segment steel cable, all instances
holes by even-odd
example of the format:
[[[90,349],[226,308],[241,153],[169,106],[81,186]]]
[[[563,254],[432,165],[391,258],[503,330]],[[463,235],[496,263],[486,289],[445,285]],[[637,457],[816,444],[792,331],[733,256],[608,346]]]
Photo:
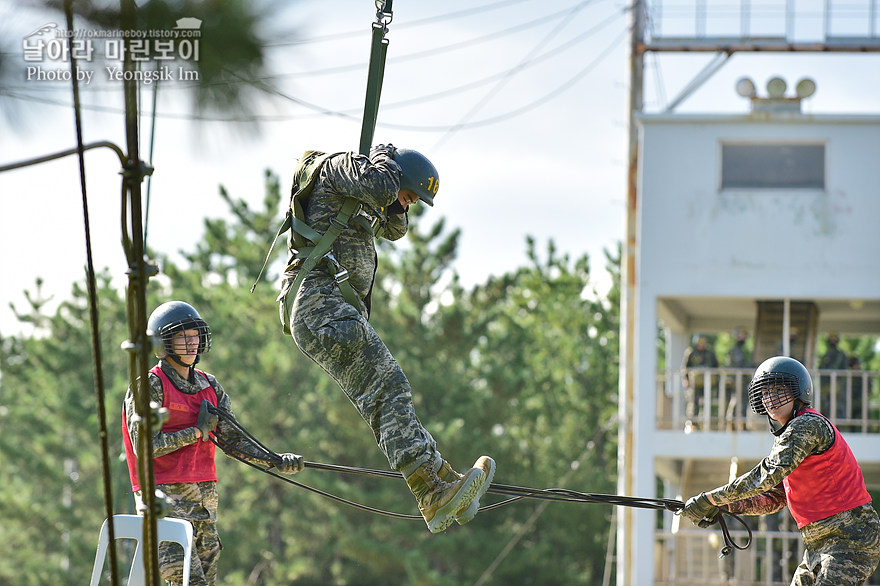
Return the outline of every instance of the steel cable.
[[[675,499],[634,497],[596,493],[587,493],[564,488],[539,489],[496,483],[492,483],[486,492],[511,497],[497,503],[481,506],[479,512],[492,510],[526,498],[553,501],[589,503],[668,511],[679,514],[686,504],[682,501]],[[422,516],[387,511],[352,501],[309,486],[278,473],[275,468],[282,462],[282,458],[259,441],[226,410],[212,406],[209,410],[235,429],[262,453],[260,457],[266,461],[267,467],[262,467],[247,460],[253,454],[247,454],[223,440],[222,435],[215,432],[209,439],[232,458],[293,485],[330,499],[368,512],[401,519],[421,520]],[[744,550],[750,547],[752,540],[752,531],[740,516],[721,508],[716,518],[722,532],[724,543],[720,557],[724,557],[734,549]],[[395,471],[304,461],[304,467],[314,469],[343,473],[402,479],[403,475]],[[746,542],[741,545],[736,543],[730,535],[725,516],[731,516],[744,527],[748,534]]]

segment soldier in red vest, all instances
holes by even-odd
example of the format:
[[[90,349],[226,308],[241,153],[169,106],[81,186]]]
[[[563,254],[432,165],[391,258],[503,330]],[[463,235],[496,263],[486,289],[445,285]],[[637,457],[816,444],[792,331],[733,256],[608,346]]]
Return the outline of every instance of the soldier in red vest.
[[[767,360],[759,366],[749,386],[749,403],[758,415],[766,415],[775,439],[771,452],[755,468],[726,485],[690,498],[681,513],[699,526],[706,527],[715,522],[720,507],[737,514],[758,515],[775,513],[787,505],[801,532],[805,547],[804,556],[792,579],[791,586],[855,586],[861,584],[871,576],[880,561],[880,519],[872,505],[861,470],[849,446],[835,426],[824,416],[810,407],[812,384],[810,374],[802,364],[793,358],[778,356]]]
[[[210,328],[192,306],[180,301],[170,301],[155,308],[148,321],[147,331],[163,340],[161,350],[157,350],[158,364],[149,371],[150,400],[168,409],[169,418],[157,429],[153,429],[152,452],[156,488],[164,493],[173,504],[169,516],[189,520],[194,528],[194,548],[191,559],[189,585],[213,586],[216,582],[218,557],[221,547],[216,525],[218,504],[217,479],[214,459],[215,447],[208,435],[213,433],[222,437],[224,443],[249,462],[265,466],[270,465],[235,427],[220,419],[208,406],[219,407],[232,414],[230,399],[213,375],[195,368],[202,354],[210,350],[212,338]],[[133,391],[129,387],[124,402],[123,438],[132,487],[139,510],[144,506],[137,471],[136,451],[140,432]],[[172,585],[182,584],[183,549],[173,542],[160,542],[158,551],[160,572],[164,580]],[[283,474],[294,474],[304,467],[303,457],[286,452],[276,469]]]

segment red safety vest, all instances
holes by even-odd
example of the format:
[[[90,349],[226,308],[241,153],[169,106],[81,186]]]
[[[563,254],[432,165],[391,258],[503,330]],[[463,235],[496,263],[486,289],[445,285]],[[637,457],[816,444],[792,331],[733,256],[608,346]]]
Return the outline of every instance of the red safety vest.
[[[789,509],[797,523],[799,529],[812,522],[817,521],[871,502],[871,497],[867,490],[862,472],[850,448],[838,430],[833,426],[835,437],[832,447],[822,453],[808,456],[783,482]],[[818,411],[809,408],[801,412],[821,415]]]
[[[214,458],[215,446],[212,442],[199,440],[194,443],[184,446],[170,453],[154,459],[154,470],[155,484],[199,482],[217,480]],[[201,374],[207,385],[194,395],[180,392],[158,365],[149,371],[160,378],[163,388],[163,407],[168,408],[169,418],[162,426],[162,432],[173,432],[195,426],[202,401],[206,399],[213,405],[217,407],[217,393],[210,384],[202,371],[195,369],[196,373]],[[122,431],[127,462],[133,491],[140,491],[140,486],[137,473],[136,457],[123,414]]]

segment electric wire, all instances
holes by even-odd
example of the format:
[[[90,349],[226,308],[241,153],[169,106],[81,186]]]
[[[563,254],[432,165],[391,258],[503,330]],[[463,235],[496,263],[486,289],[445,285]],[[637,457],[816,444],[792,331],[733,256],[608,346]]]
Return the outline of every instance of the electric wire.
[[[457,131],[465,126],[469,120],[501,90],[519,70],[519,65],[504,76],[475,104],[464,115],[458,123],[445,132],[435,144],[435,148],[438,148],[454,135]],[[575,15],[592,2],[592,0],[584,0],[566,12],[561,22],[536,44],[525,58],[520,61],[520,65],[533,57],[542,46],[555,37],[571,22]]]
[[[540,97],[520,107],[498,115],[460,125],[438,125],[434,126],[420,125],[397,124],[385,122],[377,125],[386,128],[400,130],[407,130],[427,132],[444,132],[453,128],[457,130],[479,128],[495,124],[518,117],[541,106],[562,94],[573,86],[603,61],[626,37],[629,30],[623,32],[617,37],[592,61],[566,81]]]
[[[383,110],[387,110],[447,98],[497,81],[536,66],[549,59],[554,58],[582,43],[610,24],[620,19],[620,14],[613,14],[588,30],[542,54],[526,60],[515,66],[483,78],[464,84],[429,94],[383,104]],[[268,80],[284,76],[269,76],[247,79],[230,70],[226,72],[238,79],[222,83],[247,83],[254,84],[267,93],[275,95],[312,111],[308,114],[294,115],[261,115],[226,117],[186,114],[164,113],[153,114],[161,118],[232,122],[281,121],[309,118],[319,115],[347,117],[359,111],[356,107],[344,110],[331,110],[295,97],[269,84]],[[14,98],[68,107],[68,103],[47,98],[35,98],[29,95],[18,94],[13,91],[0,89],[0,93]],[[95,105],[85,105],[86,109],[111,113],[120,113],[122,109]],[[179,84],[168,88],[175,90],[192,89],[195,84]]]
[[[388,64],[397,64],[409,61],[420,60],[437,55],[447,56],[451,52],[467,48],[538,27],[546,23],[566,17],[574,9],[570,7],[503,29],[462,41],[443,45],[433,48],[388,58]],[[367,66],[365,62],[354,63],[300,72],[272,74],[252,79],[239,78],[240,83],[250,83],[260,80],[264,81],[305,77],[317,77],[363,70]],[[585,0],[573,8],[578,9],[583,5],[600,0]],[[270,44],[263,45],[269,47],[283,46],[288,43]],[[193,87],[189,84],[179,84],[180,88]],[[406,24],[401,24],[398,28],[406,28]],[[433,17],[439,21],[442,17]],[[224,86],[230,82],[223,81]]]
[[[156,113],[156,117],[163,118],[245,123],[264,121],[282,121],[320,116],[328,116],[355,121],[360,119],[354,114],[358,109],[332,110],[296,97],[270,84],[267,80],[286,76],[269,76],[253,79],[248,79],[230,71],[235,79],[231,83],[251,83],[270,95],[274,95],[311,111],[307,114],[295,115],[283,115],[217,116],[190,113],[186,114]],[[558,55],[589,38],[596,32],[620,18],[620,14],[614,14],[598,25],[548,52],[523,61],[514,67],[473,82],[438,92],[401,101],[382,104],[384,110],[442,99],[500,80],[509,79],[512,75]],[[467,124],[425,126],[379,122],[379,126],[399,130],[442,132],[479,127],[501,122],[520,115],[540,106],[567,89],[592,69],[595,63],[576,74],[573,78],[562,84],[555,90],[517,109],[495,117]],[[413,59],[421,59],[436,53],[447,53],[452,49],[488,40],[492,38],[534,26],[581,8],[590,2],[582,2],[573,9],[569,8],[502,31],[460,43],[445,46],[432,50],[419,52],[388,60],[398,62]],[[70,105],[60,101],[23,95],[7,89],[0,92],[14,98],[65,106]],[[85,105],[86,109],[111,113],[119,112],[117,108]],[[192,87],[188,84],[181,84],[168,89]],[[356,65],[345,68],[359,68],[363,65]],[[606,50],[601,55],[605,55],[610,51]]]
[[[427,58],[438,54],[446,56],[452,51],[479,44],[518,32],[529,29],[570,14],[572,9],[566,9],[516,26],[462,42],[441,46],[433,49],[411,53],[389,59],[389,63],[396,63]],[[237,75],[238,80],[230,83],[240,83],[244,84],[271,81],[280,79],[302,77],[310,77],[354,71],[361,71],[365,65],[364,63],[353,64],[296,73],[276,74],[247,79]],[[484,79],[481,83],[490,82],[516,71],[535,65],[551,57],[557,56],[562,52],[590,37],[596,29],[602,28],[601,25],[582,34],[563,45],[557,47],[539,58],[527,60],[514,67]],[[191,89],[196,84],[179,84],[169,89]],[[100,88],[99,91],[119,91],[112,88]],[[222,81],[215,85],[228,85],[231,81]],[[574,8],[578,9],[589,2],[583,2]],[[385,104],[386,109],[394,104]]]
[[[429,17],[395,25],[395,29],[408,29],[444,21],[467,17],[480,13],[532,0],[503,0],[503,1],[444,14]],[[364,31],[359,29],[352,31],[328,34],[310,38],[268,44],[268,46],[286,46],[319,43],[362,36]]]
[[[540,26],[548,22],[564,18],[572,11],[571,7],[514,26],[470,39],[410,53],[388,59],[389,64],[397,64],[408,61],[419,60],[437,55],[445,56],[452,52],[478,45]],[[365,64],[361,62],[353,64],[343,65],[302,72],[272,75],[267,77],[272,79],[285,78],[311,77],[342,73],[352,71],[360,71],[364,68]],[[594,0],[584,0],[578,6],[589,3]]]

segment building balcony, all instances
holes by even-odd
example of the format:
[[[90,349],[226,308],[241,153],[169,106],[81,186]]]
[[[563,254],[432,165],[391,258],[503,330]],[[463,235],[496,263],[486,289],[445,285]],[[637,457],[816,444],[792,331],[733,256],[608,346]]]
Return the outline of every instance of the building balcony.
[[[682,529],[677,531],[661,530],[656,533],[654,586],[789,586],[792,576],[803,555],[803,543],[799,530],[757,530],[753,532],[751,546],[743,551],[736,550],[723,558],[718,557],[724,541],[720,529],[683,528],[691,523],[683,520]],[[728,523],[731,536],[735,542],[744,545],[748,537],[747,531],[735,529],[740,525],[734,520]],[[880,586],[880,568],[865,584],[869,586]],[[756,524],[756,517],[743,517],[749,524]]]
[[[696,431],[767,431],[767,417],[755,415],[748,404],[748,386],[755,369],[717,368],[695,368],[691,369],[668,369],[657,377],[657,412],[656,429],[661,430],[681,430],[688,433]],[[854,370],[812,370],[811,374],[813,382],[812,406],[825,415],[844,433],[880,434],[880,371]]]

